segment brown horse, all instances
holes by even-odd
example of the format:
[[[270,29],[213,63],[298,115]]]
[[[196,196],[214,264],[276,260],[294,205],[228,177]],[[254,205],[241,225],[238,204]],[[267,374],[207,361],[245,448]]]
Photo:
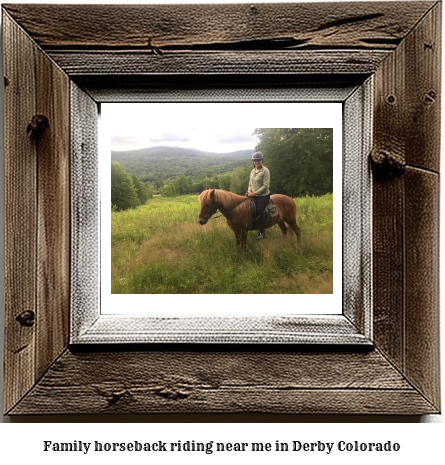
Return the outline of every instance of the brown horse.
[[[237,245],[246,246],[247,232],[251,229],[250,206],[250,201],[248,197],[234,194],[223,190],[211,189],[207,189],[200,194],[199,199],[201,206],[198,218],[198,223],[202,225],[206,224],[209,218],[219,210],[226,219],[229,226],[235,233]],[[295,203],[291,198],[284,195],[276,194],[271,196],[279,214],[275,218],[266,220],[266,229],[278,223],[284,237],[287,233],[287,228],[285,222],[296,233],[298,242],[300,238],[300,229],[296,222],[296,207]]]

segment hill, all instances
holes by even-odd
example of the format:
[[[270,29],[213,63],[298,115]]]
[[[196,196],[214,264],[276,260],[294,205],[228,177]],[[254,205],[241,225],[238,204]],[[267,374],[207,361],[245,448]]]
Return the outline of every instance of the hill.
[[[157,146],[138,150],[114,152],[111,153],[111,161],[119,161],[129,174],[135,174],[144,182],[151,182],[157,179],[167,180],[176,178],[182,175],[197,178],[209,177],[215,174],[220,174],[228,171],[232,171],[249,163],[254,150],[244,150],[227,153],[206,152],[195,149],[163,146]]]

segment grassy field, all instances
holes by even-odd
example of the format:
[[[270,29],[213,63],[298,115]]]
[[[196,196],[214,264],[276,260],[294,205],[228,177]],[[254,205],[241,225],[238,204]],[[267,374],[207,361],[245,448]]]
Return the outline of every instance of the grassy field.
[[[197,218],[200,208],[197,195],[180,196],[175,198],[154,197],[138,209],[111,213],[112,244],[112,293],[147,294],[177,293],[181,294],[208,293],[222,294],[267,293],[333,293],[333,197],[331,193],[321,197],[297,198],[297,221],[301,230],[301,242],[299,246],[294,235],[283,238],[278,225],[266,230],[266,241],[255,241],[256,231],[249,231],[246,250],[241,252],[237,247],[234,234],[229,228],[224,217],[212,219],[204,226],[197,224]]]

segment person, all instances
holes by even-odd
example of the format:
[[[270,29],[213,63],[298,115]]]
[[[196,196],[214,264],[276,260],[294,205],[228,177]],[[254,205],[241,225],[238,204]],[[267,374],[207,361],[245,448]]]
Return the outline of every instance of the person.
[[[263,156],[261,152],[255,152],[252,156],[252,158],[255,168],[251,170],[248,191],[245,195],[249,197],[253,197],[256,203],[256,214],[259,233],[256,239],[259,240],[265,239],[265,226],[266,220],[265,209],[270,200],[270,172],[263,164]]]

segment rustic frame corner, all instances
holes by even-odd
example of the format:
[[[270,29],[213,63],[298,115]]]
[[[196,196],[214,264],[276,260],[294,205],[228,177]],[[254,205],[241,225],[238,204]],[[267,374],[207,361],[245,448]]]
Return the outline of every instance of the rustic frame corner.
[[[315,4],[197,5],[3,5],[2,18],[5,108],[5,206],[6,224],[4,412],[9,415],[103,413],[165,413],[422,414],[440,412],[439,343],[439,193],[441,50],[441,1],[362,2],[358,13],[356,3]],[[139,101],[154,93],[167,101],[174,94],[193,98],[195,88],[206,88],[218,98],[218,89],[231,87],[234,101],[242,100],[246,89],[257,86],[274,89],[357,86],[372,77],[372,146],[370,160],[373,169],[372,256],[372,347],[350,345],[287,346],[201,345],[198,350],[190,345],[70,346],[70,300],[75,290],[71,280],[72,225],[97,221],[96,213],[70,201],[73,175],[82,183],[82,172],[72,172],[71,158],[74,150],[88,169],[95,170],[95,161],[88,156],[97,139],[92,125],[76,125],[77,148],[73,148],[73,118],[80,113],[94,116],[98,103],[125,99]],[[88,307],[89,296],[82,294]]]

